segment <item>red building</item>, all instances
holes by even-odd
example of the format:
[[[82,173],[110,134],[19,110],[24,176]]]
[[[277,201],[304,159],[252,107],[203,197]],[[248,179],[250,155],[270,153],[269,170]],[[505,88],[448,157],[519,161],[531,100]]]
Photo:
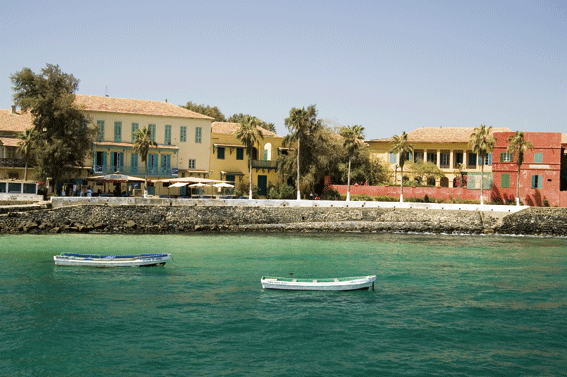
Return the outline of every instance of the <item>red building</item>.
[[[519,195],[521,202],[526,205],[535,206],[556,206],[567,207],[567,157],[566,152],[567,140],[562,140],[562,133],[534,132],[525,132],[525,139],[533,144],[534,149],[525,151],[523,163],[520,168]],[[517,157],[507,153],[508,138],[514,132],[498,132],[493,134],[497,140],[493,153],[493,159],[492,164],[493,180],[492,199],[501,199],[506,203],[511,204],[515,203],[518,172]]]

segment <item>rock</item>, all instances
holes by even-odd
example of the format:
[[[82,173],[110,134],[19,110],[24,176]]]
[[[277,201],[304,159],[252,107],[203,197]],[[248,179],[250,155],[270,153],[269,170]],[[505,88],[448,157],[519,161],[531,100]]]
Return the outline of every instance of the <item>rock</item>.
[[[133,220],[128,220],[125,225],[126,228],[129,229],[136,229],[137,227],[137,226],[136,222],[132,221]]]

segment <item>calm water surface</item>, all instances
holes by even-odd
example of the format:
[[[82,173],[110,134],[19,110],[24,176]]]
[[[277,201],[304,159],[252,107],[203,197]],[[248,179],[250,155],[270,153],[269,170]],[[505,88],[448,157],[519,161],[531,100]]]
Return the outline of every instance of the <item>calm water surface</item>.
[[[482,236],[394,235],[384,234],[256,235],[176,235],[156,236],[86,235],[0,236],[0,375],[67,376],[83,375],[96,376],[331,376],[559,376],[567,372],[567,239]],[[172,252],[174,261],[161,268],[97,269],[54,266],[52,256],[65,251],[95,253]],[[292,271],[296,277],[331,277],[377,274],[376,290],[351,292],[292,292],[262,291],[259,280],[262,275],[288,276]]]

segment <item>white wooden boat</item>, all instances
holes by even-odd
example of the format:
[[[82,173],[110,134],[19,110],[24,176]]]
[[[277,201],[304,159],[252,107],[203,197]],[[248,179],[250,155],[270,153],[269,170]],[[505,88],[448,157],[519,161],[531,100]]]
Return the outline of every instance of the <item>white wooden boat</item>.
[[[314,279],[283,278],[279,277],[262,277],[261,280],[262,288],[267,289],[294,290],[333,290],[338,291],[361,290],[369,289],[371,286],[374,290],[374,283],[376,279],[376,275],[368,275],[370,276],[336,278]]]
[[[79,266],[102,267],[136,267],[157,266],[161,266],[165,265],[166,261],[171,259],[171,255],[168,253],[142,254],[128,255],[104,255],[90,254],[68,253],[62,253],[62,254],[54,256],[55,265],[66,266]]]

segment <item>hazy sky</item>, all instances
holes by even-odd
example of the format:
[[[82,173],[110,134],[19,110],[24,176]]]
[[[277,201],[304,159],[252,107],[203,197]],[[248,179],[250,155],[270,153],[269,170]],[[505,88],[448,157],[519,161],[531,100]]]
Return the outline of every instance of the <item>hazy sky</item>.
[[[10,75],[27,66],[37,73],[48,63],[57,65],[80,80],[78,93],[82,94],[164,101],[182,105],[190,101],[218,107],[227,117],[235,113],[248,113],[275,124],[279,135],[288,134],[284,122],[291,108],[316,104],[320,117],[338,125],[363,125],[367,139],[388,137],[420,127],[440,126],[476,127],[482,124],[515,130],[567,132],[567,1],[460,1],[245,1],[77,1],[67,1],[2,1],[0,17],[0,108],[9,109],[12,102]]]

